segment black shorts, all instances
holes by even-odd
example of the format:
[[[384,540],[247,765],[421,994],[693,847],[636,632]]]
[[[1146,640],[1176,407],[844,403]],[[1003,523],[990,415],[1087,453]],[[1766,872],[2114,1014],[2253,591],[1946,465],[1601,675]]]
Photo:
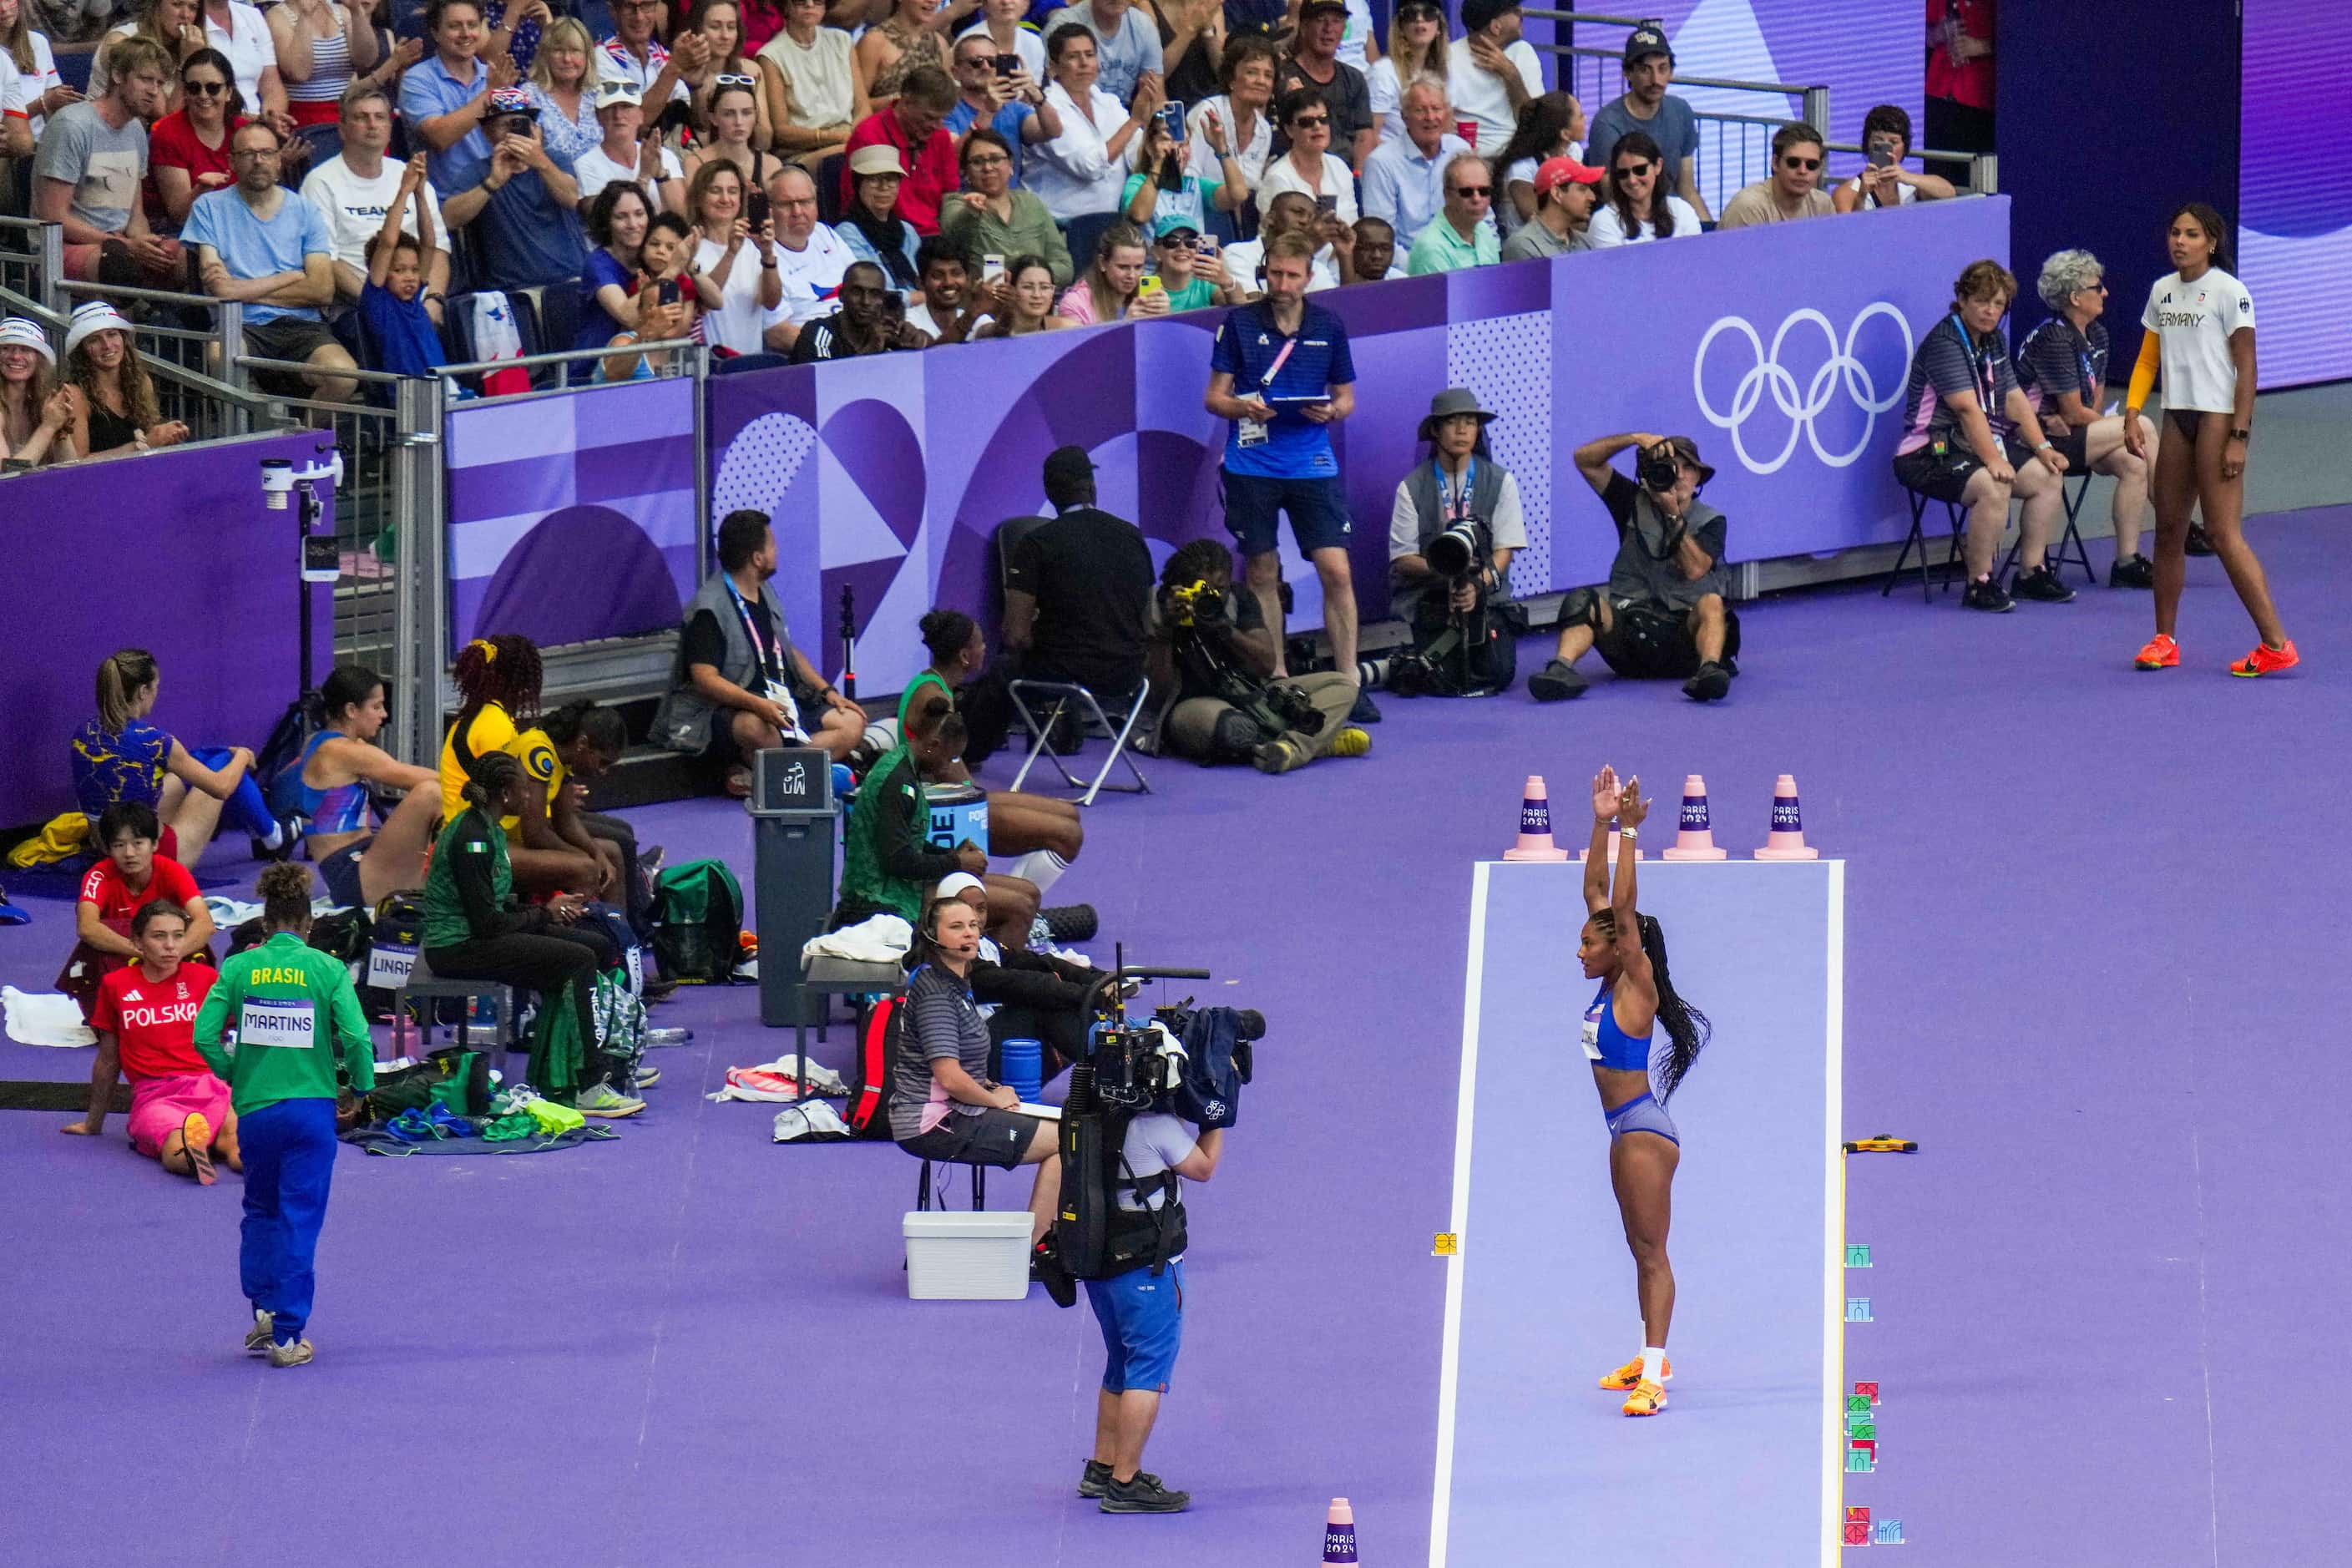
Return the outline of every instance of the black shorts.
[[[1595,636],[1594,647],[1610,668],[1621,678],[1641,679],[1686,679],[1696,673],[1702,659],[1689,623],[1692,611],[1679,606],[1654,605],[1613,605],[1610,628]],[[1727,663],[1737,658],[1740,647],[1740,632],[1737,613],[1727,605],[1723,658]]]
[[[1947,449],[1939,456],[1932,442],[1906,453],[1898,454],[1892,462],[1895,476],[1905,488],[1933,500],[1955,503],[1962,502],[1968,483],[1983,464],[1955,435],[1947,438]],[[2013,469],[2035,459],[2032,449],[2011,434],[2003,440],[2004,454]]]
[[[362,839],[334,852],[317,863],[316,869],[331,899],[338,907],[365,907],[358,864],[372,839]]]
[[[899,1146],[908,1153],[931,1161],[984,1164],[1006,1170],[1017,1169],[1034,1142],[1036,1129],[1045,1125],[1044,1120],[991,1107],[973,1116],[952,1112],[933,1130],[899,1142]]]
[[[2080,430],[2070,430],[2064,434],[2049,436],[2053,449],[2066,460],[2068,475],[2086,472],[2089,466],[2087,452],[2087,432]]]
[[[321,346],[340,346],[340,339],[321,321],[289,316],[246,325],[244,331],[247,351],[256,357],[302,363]],[[276,371],[255,372],[264,389],[295,396],[306,395],[311,389],[297,373]]]

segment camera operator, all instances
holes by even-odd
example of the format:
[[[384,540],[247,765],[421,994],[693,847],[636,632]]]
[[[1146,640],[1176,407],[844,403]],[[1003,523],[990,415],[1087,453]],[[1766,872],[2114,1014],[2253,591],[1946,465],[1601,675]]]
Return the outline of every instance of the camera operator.
[[[1222,541],[1190,541],[1172,553],[1160,572],[1150,651],[1153,689],[1169,694],[1159,727],[1160,751],[1209,763],[1246,760],[1268,773],[1286,773],[1326,754],[1363,755],[1370,745],[1369,732],[1345,722],[1358,695],[1355,681],[1335,670],[1273,681],[1276,635],[1265,625],[1255,594],[1233,591],[1232,555]]]
[[[1160,1267],[1146,1257],[1109,1279],[1087,1279],[1083,1284],[1106,1341],[1107,1364],[1098,1396],[1095,1447],[1082,1472],[1078,1493],[1097,1498],[1100,1511],[1108,1513],[1173,1513],[1189,1508],[1190,1493],[1165,1489],[1160,1478],[1141,1470],[1141,1459],[1181,1345],[1185,1296],[1181,1249]],[[1196,1130],[1173,1113],[1155,1108],[1129,1121],[1121,1145],[1122,1178],[1112,1195],[1124,1215],[1160,1216],[1172,1203],[1181,1215],[1180,1178],[1202,1183],[1213,1178],[1222,1154],[1223,1129]],[[1184,1220],[1171,1221],[1181,1237]]]
[[[1727,694],[1739,646],[1739,622],[1724,600],[1729,576],[1723,562],[1727,520],[1697,496],[1714,474],[1689,437],[1632,433],[1601,437],[1579,447],[1573,458],[1579,470],[1602,500],[1618,528],[1621,543],[1604,590],[1579,589],[1562,601],[1556,656],[1528,682],[1531,696],[1554,702],[1580,696],[1588,685],[1574,661],[1596,645],[1612,671],[1626,679],[1683,679],[1684,694],[1697,701],[1717,700]],[[1628,448],[1638,448],[1638,485],[1612,468],[1612,458]]]
[[[1015,1091],[988,1078],[991,1037],[971,994],[970,973],[979,955],[983,917],[981,911],[954,893],[941,898],[936,891],[924,903],[904,1001],[912,1025],[892,1063],[893,1090],[889,1113],[891,1136],[907,1152],[929,1161],[984,1164],[1007,1170],[1033,1163],[1040,1167],[1029,1205],[1034,1246],[1046,1236],[1060,1193],[1060,1165],[1055,1123],[1018,1113]]]
[[[1412,652],[1389,659],[1385,684],[1402,694],[1484,695],[1507,689],[1514,679],[1517,625],[1501,609],[1509,600],[1507,570],[1514,553],[1526,545],[1521,501],[1514,475],[1491,458],[1485,428],[1495,417],[1467,388],[1454,387],[1437,394],[1418,432],[1431,457],[1400,482],[1391,511],[1389,551],[1393,614],[1412,627]]]

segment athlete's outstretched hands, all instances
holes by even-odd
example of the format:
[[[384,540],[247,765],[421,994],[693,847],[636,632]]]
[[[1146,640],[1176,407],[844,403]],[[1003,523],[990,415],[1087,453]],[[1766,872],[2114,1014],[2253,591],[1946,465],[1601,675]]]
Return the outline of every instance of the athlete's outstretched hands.
[[[1621,827],[1636,828],[1645,820],[1651,803],[1642,795],[1638,777],[1631,777],[1626,782],[1622,791],[1616,813]]]
[[[1612,768],[1605,764],[1592,783],[1592,805],[1596,821],[1605,823],[1620,814],[1621,790]]]

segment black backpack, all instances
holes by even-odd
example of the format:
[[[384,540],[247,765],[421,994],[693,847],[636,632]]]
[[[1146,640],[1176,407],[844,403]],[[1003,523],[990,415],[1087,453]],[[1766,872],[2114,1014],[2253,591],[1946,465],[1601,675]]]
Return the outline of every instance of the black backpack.
[[[743,902],[739,882],[724,862],[706,858],[665,869],[656,883],[651,912],[655,952],[664,977],[685,984],[731,984],[740,955]]]

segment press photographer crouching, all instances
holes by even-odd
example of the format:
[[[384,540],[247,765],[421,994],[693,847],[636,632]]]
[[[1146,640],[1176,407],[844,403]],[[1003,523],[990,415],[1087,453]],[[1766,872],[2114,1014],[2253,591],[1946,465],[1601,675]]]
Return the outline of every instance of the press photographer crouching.
[[[1152,687],[1170,695],[1157,731],[1159,751],[1208,763],[1248,761],[1265,773],[1287,773],[1324,755],[1360,756],[1370,750],[1370,733],[1345,721],[1358,696],[1354,681],[1337,670],[1274,680],[1276,633],[1266,626],[1255,595],[1233,592],[1232,555],[1223,541],[1202,539],[1179,546],[1163,566],[1154,604],[1149,656]]]
[[[1484,696],[1507,689],[1515,677],[1516,638],[1523,619],[1510,601],[1507,570],[1514,553],[1526,545],[1521,501],[1514,475],[1491,458],[1485,428],[1495,417],[1468,389],[1455,387],[1436,394],[1418,433],[1431,452],[1399,485],[1391,512],[1389,552],[1393,615],[1412,627],[1410,650],[1368,668],[1366,685],[1380,684],[1402,695]]]
[[[1010,1171],[1026,1163],[1040,1166],[1030,1201],[1034,1245],[1046,1237],[1060,1188],[1055,1122],[1017,1113],[1018,1095],[987,1076],[992,1038],[971,994],[970,974],[980,952],[983,915],[955,893],[933,891],[920,913],[904,1003],[912,1027],[903,1030],[894,1061],[889,1116],[892,1138],[908,1153],[930,1161],[984,1164]]]
[[[1605,504],[1619,531],[1620,546],[1604,590],[1579,589],[1562,601],[1556,656],[1528,683],[1532,697],[1551,702],[1580,696],[1589,683],[1573,666],[1585,651],[1594,647],[1620,678],[1645,679],[1682,679],[1684,694],[1700,702],[1722,699],[1737,673],[1739,624],[1725,599],[1729,576],[1723,562],[1727,520],[1697,496],[1714,474],[1689,437],[1632,433],[1603,437],[1580,447],[1573,456],[1577,468]],[[1612,459],[1627,448],[1638,448],[1638,485],[1612,468]]]

